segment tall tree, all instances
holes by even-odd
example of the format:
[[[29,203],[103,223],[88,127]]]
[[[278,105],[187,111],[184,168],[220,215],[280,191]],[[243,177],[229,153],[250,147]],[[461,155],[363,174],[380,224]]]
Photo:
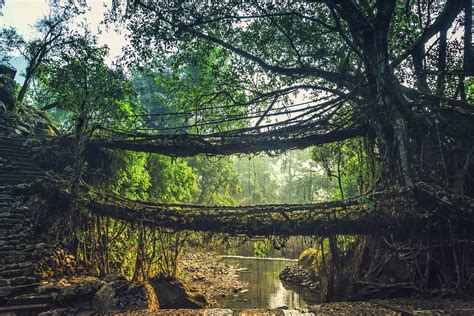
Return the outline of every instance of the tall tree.
[[[82,173],[83,161],[83,155],[85,144],[97,129],[122,124],[116,119],[129,115],[133,106],[131,85],[119,69],[112,69],[107,66],[104,59],[108,52],[108,48],[104,46],[97,46],[95,38],[86,34],[83,38],[78,38],[65,49],[61,51],[60,55],[55,63],[50,63],[41,69],[41,81],[48,91],[48,95],[51,101],[47,107],[65,110],[72,114],[74,123],[75,143],[75,161],[72,188],[76,187]]]
[[[35,24],[35,28],[39,36],[31,40],[27,40],[12,27],[4,28],[0,30],[0,53],[6,57],[13,54],[19,54],[28,62],[24,74],[24,80],[18,93],[17,100],[19,103],[23,102],[29,87],[39,68],[53,55],[64,49],[64,47],[73,41],[73,32],[69,31],[68,24],[70,20],[79,12],[71,6],[66,6],[56,12],[42,18]]]
[[[301,113],[270,127],[296,126],[301,129],[316,129],[322,132],[348,129],[355,126],[366,128],[366,132],[375,135],[379,156],[383,161],[385,183],[401,186],[409,185],[423,177],[441,177],[458,172],[455,160],[467,157],[465,152],[448,160],[445,153],[451,145],[446,145],[446,138],[460,139],[459,135],[466,131],[451,127],[448,117],[456,116],[464,128],[472,118],[472,109],[460,110],[467,107],[463,100],[446,89],[441,95],[434,93],[456,84],[457,77],[450,74],[464,73],[462,67],[462,50],[456,49],[456,43],[448,41],[445,46],[442,35],[448,29],[460,30],[458,20],[463,18],[461,12],[465,6],[466,1],[450,1],[440,4],[435,1],[418,2],[414,1],[378,0],[357,2],[345,0],[322,1],[313,3],[290,3],[279,5],[268,3],[221,3],[210,6],[203,3],[185,2],[162,4],[138,0],[129,2],[125,17],[132,32],[132,43],[142,58],[164,56],[171,52],[180,52],[184,55],[195,54],[217,47],[226,50],[230,57],[225,73],[216,74],[233,78],[222,85],[221,91],[238,87],[245,92],[246,102],[233,102],[238,105],[271,109],[274,103],[288,105],[295,102],[294,95],[305,95],[311,103]],[[414,88],[410,81],[411,76],[417,80]],[[260,120],[253,130],[261,131]],[[268,116],[268,111],[261,111],[261,116]],[[431,62],[437,55],[438,63]]]

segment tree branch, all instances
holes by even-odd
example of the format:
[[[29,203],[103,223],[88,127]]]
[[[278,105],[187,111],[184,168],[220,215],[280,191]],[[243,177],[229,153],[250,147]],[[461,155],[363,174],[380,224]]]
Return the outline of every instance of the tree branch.
[[[398,65],[415,51],[443,29],[449,28],[449,27],[457,16],[461,10],[463,6],[463,1],[447,1],[447,2],[443,10],[431,26],[429,26],[417,40],[399,56],[391,62],[391,67],[394,68],[398,66]]]
[[[197,37],[219,45],[229,50],[238,55],[258,64],[260,67],[273,73],[291,77],[310,76],[315,76],[336,84],[340,83],[342,80],[346,87],[352,88],[356,83],[353,77],[346,75],[341,78],[341,74],[327,71],[317,68],[309,66],[304,66],[297,68],[288,68],[270,64],[258,57],[240,48],[234,46],[220,39],[193,29],[183,31],[185,31]]]

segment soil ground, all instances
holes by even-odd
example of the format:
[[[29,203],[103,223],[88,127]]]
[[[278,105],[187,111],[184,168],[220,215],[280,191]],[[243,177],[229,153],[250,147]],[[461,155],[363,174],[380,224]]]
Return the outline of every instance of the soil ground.
[[[442,315],[463,316],[474,315],[474,302],[469,302],[457,300],[431,300],[411,299],[382,300],[363,302],[349,302],[327,303],[314,306],[306,310],[286,310],[282,309],[270,310],[261,309],[243,310],[217,309],[193,310],[187,310],[183,309],[177,310],[160,310],[156,312],[143,314],[156,315],[184,315],[197,315],[230,316],[255,316],[259,315],[272,316],[300,316],[345,315],[368,315],[372,316],[385,315],[398,315],[402,316],[417,315],[424,316],[433,315]]]
[[[203,294],[212,306],[216,306],[216,298],[226,296],[240,291],[246,287],[246,284],[239,279],[239,275],[236,268],[222,262],[217,254],[212,252],[196,252],[184,254],[179,261],[178,266],[180,273],[184,278],[185,282],[192,290]]]

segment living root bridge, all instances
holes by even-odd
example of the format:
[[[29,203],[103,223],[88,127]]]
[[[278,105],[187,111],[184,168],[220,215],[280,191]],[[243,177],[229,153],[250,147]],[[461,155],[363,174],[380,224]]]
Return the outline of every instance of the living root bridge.
[[[95,139],[91,140],[92,144],[100,147],[135,151],[142,152],[158,153],[173,156],[187,157],[194,156],[198,154],[217,155],[227,155],[243,153],[256,153],[266,151],[280,150],[283,151],[293,149],[306,148],[310,146],[325,144],[365,135],[369,133],[369,128],[359,128],[335,130],[326,133],[310,128],[288,128],[276,131],[253,134],[194,135],[188,134],[147,135],[141,134],[120,134],[109,139]]]
[[[327,236],[336,234],[345,235],[384,235],[394,233],[405,238],[434,229],[445,229],[442,225],[447,223],[446,216],[450,218],[457,231],[465,231],[469,234],[468,226],[472,224],[472,216],[461,210],[457,217],[445,207],[433,207],[439,199],[431,195],[435,193],[424,183],[413,186],[390,191],[373,193],[368,196],[340,201],[310,204],[261,205],[247,206],[209,206],[153,203],[129,200],[116,196],[95,191],[84,201],[90,210],[97,214],[110,217],[132,223],[140,223],[153,227],[158,226],[178,230],[206,231],[238,235],[243,234],[250,236],[270,236],[312,235]],[[471,213],[474,201],[457,201],[463,210],[472,203]],[[428,209],[420,204],[431,202]],[[452,218],[459,218],[458,224]],[[471,219],[465,221],[466,216]]]

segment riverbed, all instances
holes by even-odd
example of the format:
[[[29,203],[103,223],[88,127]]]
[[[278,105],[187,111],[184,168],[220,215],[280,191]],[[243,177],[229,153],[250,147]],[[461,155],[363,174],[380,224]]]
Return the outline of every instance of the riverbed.
[[[280,258],[231,257],[222,256],[222,261],[239,269],[240,279],[248,285],[245,290],[216,299],[220,308],[238,309],[255,308],[268,309],[272,309],[284,307],[291,309],[307,308],[308,305],[300,294],[288,288],[285,288],[279,278],[279,274],[285,266],[294,264],[296,260],[291,260]]]

